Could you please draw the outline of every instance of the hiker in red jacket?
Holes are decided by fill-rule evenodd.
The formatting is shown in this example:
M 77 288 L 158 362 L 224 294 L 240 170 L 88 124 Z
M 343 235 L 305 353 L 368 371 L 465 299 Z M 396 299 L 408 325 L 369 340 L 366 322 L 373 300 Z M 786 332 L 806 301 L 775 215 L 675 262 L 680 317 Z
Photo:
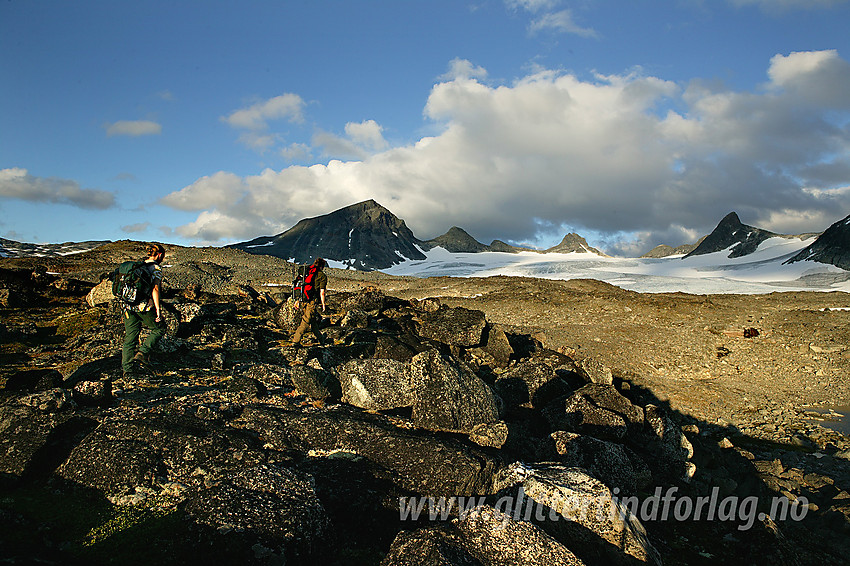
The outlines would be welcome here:
M 325 345 L 325 338 L 320 329 L 321 314 L 316 313 L 317 302 L 320 302 L 322 312 L 326 311 L 325 293 L 326 295 L 327 276 L 322 272 L 327 263 L 323 258 L 316 258 L 310 267 L 304 283 L 305 304 L 301 322 L 293 337 L 293 344 L 298 345 L 309 326 L 320 344 Z

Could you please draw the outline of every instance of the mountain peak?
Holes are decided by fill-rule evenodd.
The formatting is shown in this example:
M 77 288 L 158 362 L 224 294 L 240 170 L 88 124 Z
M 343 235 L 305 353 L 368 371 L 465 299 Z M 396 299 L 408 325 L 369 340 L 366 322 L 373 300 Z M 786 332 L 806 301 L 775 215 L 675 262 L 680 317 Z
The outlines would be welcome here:
M 352 267 L 368 270 L 386 268 L 408 259 L 426 259 L 419 247 L 422 243 L 413 234 L 403 221 L 373 199 L 368 199 L 345 207 L 324 215 L 302 220 L 288 230 L 275 236 L 266 236 L 228 246 L 251 253 L 274 256 L 293 260 L 299 263 L 310 263 L 317 257 L 343 262 Z
M 805 260 L 834 265 L 845 270 L 850 270 L 850 215 L 832 225 L 825 231 L 811 244 L 783 263 L 788 264 Z
M 427 241 L 426 244 L 432 247 L 441 247 L 452 253 L 473 253 L 477 252 L 488 251 L 489 247 L 481 243 L 476 240 L 464 230 L 456 226 L 452 226 L 446 233 L 442 235 Z
M 736 258 L 753 253 L 763 241 L 769 238 L 778 236 L 778 234 L 743 224 L 735 212 L 730 212 L 722 219 L 711 233 L 703 239 L 701 243 L 684 257 L 688 257 L 713 253 L 730 249 L 729 258 Z
M 575 233 L 567 233 L 559 244 L 547 249 L 542 253 L 593 253 L 602 256 L 606 256 L 602 252 L 590 246 L 583 237 Z

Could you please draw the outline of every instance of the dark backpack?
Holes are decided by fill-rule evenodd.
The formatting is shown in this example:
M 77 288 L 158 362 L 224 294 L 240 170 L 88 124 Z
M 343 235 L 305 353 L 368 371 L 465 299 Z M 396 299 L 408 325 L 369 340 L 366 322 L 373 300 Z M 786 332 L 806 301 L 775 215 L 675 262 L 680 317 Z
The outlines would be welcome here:
M 293 281 L 293 299 L 296 301 L 310 301 L 314 299 L 313 290 L 314 292 L 315 278 L 318 271 L 317 266 L 311 266 L 303 265 L 298 267 L 295 279 Z
M 150 298 L 154 286 L 153 277 L 150 270 L 146 268 L 146 261 L 125 261 L 113 272 L 112 283 L 112 294 L 117 297 L 120 302 L 128 306 L 135 306 Z

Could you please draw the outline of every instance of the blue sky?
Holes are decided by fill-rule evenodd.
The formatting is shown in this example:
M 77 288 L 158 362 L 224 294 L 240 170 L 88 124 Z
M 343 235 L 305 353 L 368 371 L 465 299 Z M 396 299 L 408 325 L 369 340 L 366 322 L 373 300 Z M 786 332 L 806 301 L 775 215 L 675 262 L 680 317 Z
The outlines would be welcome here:
M 371 197 L 405 220 L 420 239 L 435 237 L 457 224 L 486 244 L 493 238 L 548 247 L 572 230 L 612 254 L 637 255 L 660 243 L 686 244 L 710 231 L 728 211 L 736 211 L 745 223 L 782 233 L 819 232 L 850 213 L 850 3 L 846 0 L 522 0 L 146 2 L 8 0 L 0 4 L 0 236 L 30 243 L 130 238 L 188 245 L 219 245 L 282 232 L 297 222 Z

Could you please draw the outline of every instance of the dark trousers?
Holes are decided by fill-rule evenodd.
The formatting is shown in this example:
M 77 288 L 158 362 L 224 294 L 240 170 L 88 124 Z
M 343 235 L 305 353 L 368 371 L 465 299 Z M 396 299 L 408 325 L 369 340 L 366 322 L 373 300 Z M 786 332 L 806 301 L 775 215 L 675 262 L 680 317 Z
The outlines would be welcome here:
M 299 343 L 303 335 L 307 330 L 308 326 L 316 337 L 320 344 L 324 344 L 325 339 L 320 329 L 320 322 L 321 318 L 316 311 L 317 306 L 316 301 L 310 301 L 305 304 L 301 322 L 296 331 L 293 337 L 293 342 Z
M 146 312 L 124 311 L 125 336 L 122 351 L 122 368 L 124 372 L 132 371 L 132 360 L 138 350 L 147 355 L 164 334 L 167 326 L 163 318 L 157 324 L 155 310 L 145 311 Z M 139 337 L 143 326 L 152 330 L 145 341 L 139 348 Z

